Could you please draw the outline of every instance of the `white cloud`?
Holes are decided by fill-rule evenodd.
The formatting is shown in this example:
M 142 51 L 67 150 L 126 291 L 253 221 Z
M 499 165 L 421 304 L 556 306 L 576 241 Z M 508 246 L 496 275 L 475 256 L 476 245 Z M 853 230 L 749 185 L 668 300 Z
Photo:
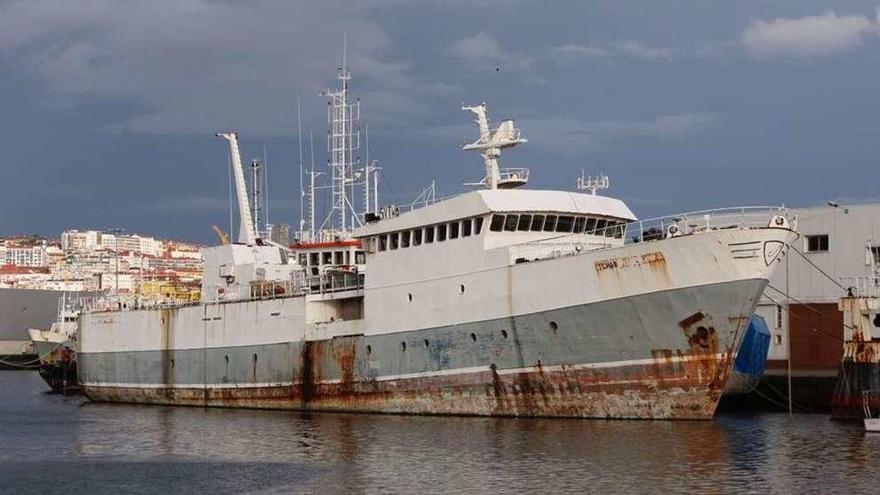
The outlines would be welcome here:
M 612 121 L 583 121 L 568 117 L 521 119 L 521 126 L 531 143 L 538 146 L 551 147 L 572 152 L 590 151 L 601 148 L 607 142 L 618 139 L 651 138 L 677 139 L 707 129 L 718 119 L 714 114 L 691 112 L 678 114 L 670 114 L 648 119 Z
M 824 56 L 853 49 L 863 44 L 867 38 L 878 33 L 878 21 L 865 16 L 857 15 L 839 16 L 832 10 L 821 15 L 798 18 L 780 18 L 767 21 L 760 19 L 753 19 L 741 34 L 741 41 L 748 51 L 757 56 L 764 57 L 788 56 L 802 58 Z
M 352 3 L 261 2 L 259 6 L 206 0 L 156 0 L 149 2 L 120 3 L 112 0 L 46 1 L 13 0 L 0 3 L 0 57 L 11 66 L 28 72 L 45 85 L 49 102 L 72 107 L 85 101 L 122 102 L 135 111 L 117 121 L 104 123 L 103 130 L 174 134 L 205 134 L 221 128 L 239 128 L 245 135 L 290 133 L 296 123 L 296 97 L 301 95 L 306 118 L 309 106 L 319 109 L 314 121 L 323 123 L 323 110 L 317 94 L 321 88 L 336 85 L 334 70 L 341 58 L 343 33 L 349 34 L 348 50 L 354 76 L 353 91 L 359 95 L 379 90 L 399 92 L 397 108 L 372 107 L 371 121 L 392 124 L 424 110 L 407 65 L 388 59 L 390 41 L 379 27 L 360 14 L 386 0 Z
M 669 59 L 678 55 L 678 51 L 671 47 L 650 45 L 634 40 L 624 40 L 614 42 L 591 44 L 569 44 L 558 46 L 553 49 L 554 53 L 561 56 L 576 56 L 605 58 L 616 57 L 622 57 L 648 60 Z
M 503 50 L 497 40 L 483 32 L 481 32 L 473 36 L 461 39 L 452 44 L 450 51 L 456 58 L 475 66 L 482 66 L 487 68 L 496 67 L 506 70 L 522 72 L 531 68 L 533 61 L 532 57 L 522 54 L 507 52 Z

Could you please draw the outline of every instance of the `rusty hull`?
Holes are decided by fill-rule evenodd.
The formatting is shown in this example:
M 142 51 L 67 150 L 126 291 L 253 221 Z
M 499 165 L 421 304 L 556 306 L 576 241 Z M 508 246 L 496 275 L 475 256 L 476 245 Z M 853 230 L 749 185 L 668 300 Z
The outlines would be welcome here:
M 536 417 L 673 419 L 710 419 L 714 412 L 731 365 L 731 352 L 719 353 L 715 330 L 705 326 L 707 317 L 699 313 L 681 322 L 683 332 L 691 334 L 689 350 L 658 349 L 652 352 L 652 358 L 641 363 L 610 367 L 584 366 L 545 366 L 539 361 L 530 366 L 512 370 L 500 370 L 492 363 L 485 370 L 401 379 L 369 379 L 368 360 L 360 336 L 342 341 L 312 341 L 302 347 L 298 380 L 288 384 L 265 385 L 256 383 L 198 388 L 189 388 L 171 385 L 150 388 L 87 386 L 84 391 L 91 400 L 99 401 L 202 406 L 353 412 Z M 322 371 L 327 365 L 341 371 L 342 380 L 322 380 Z
M 531 370 L 501 375 L 495 370 L 466 374 L 398 380 L 325 384 L 298 383 L 287 386 L 200 388 L 133 388 L 88 386 L 85 391 L 90 399 L 97 401 L 250 408 L 387 413 L 476 415 L 531 417 L 710 419 L 722 392 L 710 383 L 700 382 L 721 364 L 722 360 L 697 360 L 684 363 L 663 363 L 666 359 L 659 359 L 657 363 L 602 370 L 576 369 L 553 371 Z

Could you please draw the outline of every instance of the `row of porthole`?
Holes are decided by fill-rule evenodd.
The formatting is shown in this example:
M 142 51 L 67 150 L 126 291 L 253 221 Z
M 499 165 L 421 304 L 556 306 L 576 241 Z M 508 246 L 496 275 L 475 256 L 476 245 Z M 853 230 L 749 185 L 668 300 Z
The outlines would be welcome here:
M 252 358 L 255 363 L 258 359 L 258 357 L 256 353 L 254 353 Z M 224 355 L 224 359 L 227 364 L 229 363 L 229 357 L 228 355 Z M 173 359 L 172 361 L 172 366 L 173 364 Z
M 257 362 L 259 356 L 255 353 L 252 358 L 253 362 Z M 171 358 L 170 362 L 171 368 L 175 368 L 175 360 Z M 227 365 L 229 362 L 229 357 L 228 355 L 224 355 L 224 360 Z
M 464 294 L 465 290 L 465 285 L 461 284 L 459 288 L 460 294 Z M 412 293 L 408 293 L 407 296 L 408 301 L 411 302 L 413 301 L 414 297 Z
M 554 333 L 558 330 L 558 323 L 555 321 L 550 321 L 549 326 Z M 507 330 L 502 329 L 500 333 L 505 340 L 509 337 Z M 472 332 L 470 335 L 471 340 L 476 344 L 477 338 L 476 334 Z M 407 347 L 405 341 L 400 343 L 402 351 L 406 351 Z M 430 348 L 430 343 L 428 339 L 423 340 L 425 348 Z M 366 349 L 368 355 L 371 354 L 372 350 L 371 346 L 367 344 Z M 252 358 L 255 363 L 258 359 L 258 355 L 255 353 Z M 229 363 L 229 355 L 224 355 L 225 363 Z M 174 359 L 171 359 L 171 367 L 174 368 Z
M 553 331 L 554 335 L 558 329 L 558 323 L 555 321 L 549 321 L 549 328 Z M 509 336 L 508 331 L 503 328 L 500 332 L 502 337 L 506 340 Z M 405 352 L 407 349 L 407 345 L 405 341 L 401 341 L 400 344 L 401 351 Z M 476 334 L 472 332 L 470 335 L 471 340 L 475 343 L 477 342 L 477 338 Z M 423 343 L 425 348 L 430 348 L 430 343 L 428 339 L 424 339 Z M 369 356 L 372 352 L 372 348 L 371 345 L 366 345 L 366 351 Z

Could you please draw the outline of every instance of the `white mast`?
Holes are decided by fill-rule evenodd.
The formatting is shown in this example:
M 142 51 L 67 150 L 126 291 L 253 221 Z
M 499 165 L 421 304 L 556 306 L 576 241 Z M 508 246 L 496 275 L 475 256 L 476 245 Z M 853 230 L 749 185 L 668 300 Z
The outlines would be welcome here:
M 365 132 L 366 158 L 366 164 L 363 169 L 362 184 L 363 182 L 364 207 L 363 214 L 378 211 L 378 191 L 379 173 L 380 167 L 376 166 L 377 161 L 371 159 L 370 152 L 368 126 L 365 124 L 364 128 Z
M 252 172 L 252 195 L 254 231 L 258 239 L 262 237 L 261 232 L 260 216 L 262 208 L 261 191 L 262 176 L 261 163 L 258 159 L 253 159 L 250 165 Z
M 308 208 L 307 212 L 308 219 L 307 228 L 303 230 L 308 234 L 307 238 L 300 240 L 307 242 L 315 242 L 315 200 L 316 178 L 324 173 L 315 171 L 313 134 L 310 128 L 309 133 L 310 157 L 309 185 L 308 194 Z
M 299 221 L 299 237 L 301 241 L 305 230 L 305 216 L 304 203 L 305 199 L 304 182 L 304 169 L 303 160 L 302 137 L 302 130 L 301 107 L 299 98 L 297 98 L 297 114 L 298 136 L 299 169 L 300 208 L 299 211 L 300 216 Z
M 368 129 L 368 125 L 365 124 L 364 128 L 365 132 L 366 158 L 366 165 L 363 171 L 363 181 L 364 185 L 363 189 L 364 201 L 364 215 L 371 211 L 371 182 L 372 164 L 370 160 L 369 134 Z
M 518 172 L 508 173 L 502 179 L 502 171 L 499 167 L 499 160 L 503 149 L 528 141 L 520 136 L 520 130 L 514 127 L 513 120 L 505 120 L 494 130 L 490 130 L 485 102 L 475 106 L 463 106 L 461 110 L 473 112 L 476 116 L 475 120 L 480 133 L 479 139 L 473 143 L 463 146 L 462 150 L 478 150 L 483 158 L 486 172 L 484 180 L 479 183 L 490 189 L 496 189 L 500 187 L 513 187 L 524 184 L 527 179 L 528 171 L 524 169 L 516 169 Z
M 362 224 L 351 203 L 347 189 L 355 184 L 354 170 L 357 160 L 354 153 L 359 147 L 360 132 L 356 124 L 359 119 L 359 101 L 348 103 L 348 85 L 352 75 L 346 61 L 347 39 L 344 48 L 342 66 L 338 68 L 339 89 L 335 91 L 326 91 L 322 93 L 329 98 L 328 107 L 328 120 L 330 127 L 328 134 L 328 151 L 330 155 L 332 206 L 322 225 L 322 229 L 335 219 L 336 227 L 343 232 Z
M 230 151 L 239 209 L 240 226 L 239 233 L 239 242 L 244 244 L 251 245 L 255 244 L 256 236 L 254 230 L 254 226 L 251 215 L 247 191 L 238 143 L 238 137 L 236 132 L 222 132 L 215 135 L 225 139 L 229 142 Z

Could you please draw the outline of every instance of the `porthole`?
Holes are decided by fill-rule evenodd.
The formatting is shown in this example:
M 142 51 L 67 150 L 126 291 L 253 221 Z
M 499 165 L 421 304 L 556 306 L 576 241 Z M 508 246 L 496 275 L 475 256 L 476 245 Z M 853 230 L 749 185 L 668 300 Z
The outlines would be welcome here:
M 366 351 L 368 355 L 370 355 L 372 351 L 372 349 L 370 345 L 367 345 L 366 347 Z
M 502 337 L 505 339 L 509 338 L 508 337 L 508 333 L 507 331 L 502 329 L 501 332 Z
M 257 362 L 258 358 L 257 354 L 255 354 L 257 353 L 253 354 L 253 361 L 256 362 Z
M 174 359 L 171 359 L 170 362 L 171 368 L 173 369 L 175 365 L 175 363 Z
M 462 283 L 460 286 L 460 294 L 464 294 L 465 290 L 465 287 Z
M 478 341 L 477 340 L 477 337 L 475 333 L 471 333 L 470 336 L 471 340 L 474 342 Z
M 407 297 L 409 302 L 412 302 L 413 298 L 413 297 L 412 293 L 408 293 Z
M 229 359 L 228 355 L 224 355 L 225 362 L 228 364 L 229 363 Z
M 401 349 L 402 351 L 406 351 L 407 347 L 406 342 L 402 342 L 400 343 Z
M 555 321 L 550 321 L 549 324 L 550 329 L 555 333 L 558 329 L 558 323 Z
M 429 339 L 424 339 L 424 344 L 425 348 L 429 348 L 430 344 L 428 340 Z

